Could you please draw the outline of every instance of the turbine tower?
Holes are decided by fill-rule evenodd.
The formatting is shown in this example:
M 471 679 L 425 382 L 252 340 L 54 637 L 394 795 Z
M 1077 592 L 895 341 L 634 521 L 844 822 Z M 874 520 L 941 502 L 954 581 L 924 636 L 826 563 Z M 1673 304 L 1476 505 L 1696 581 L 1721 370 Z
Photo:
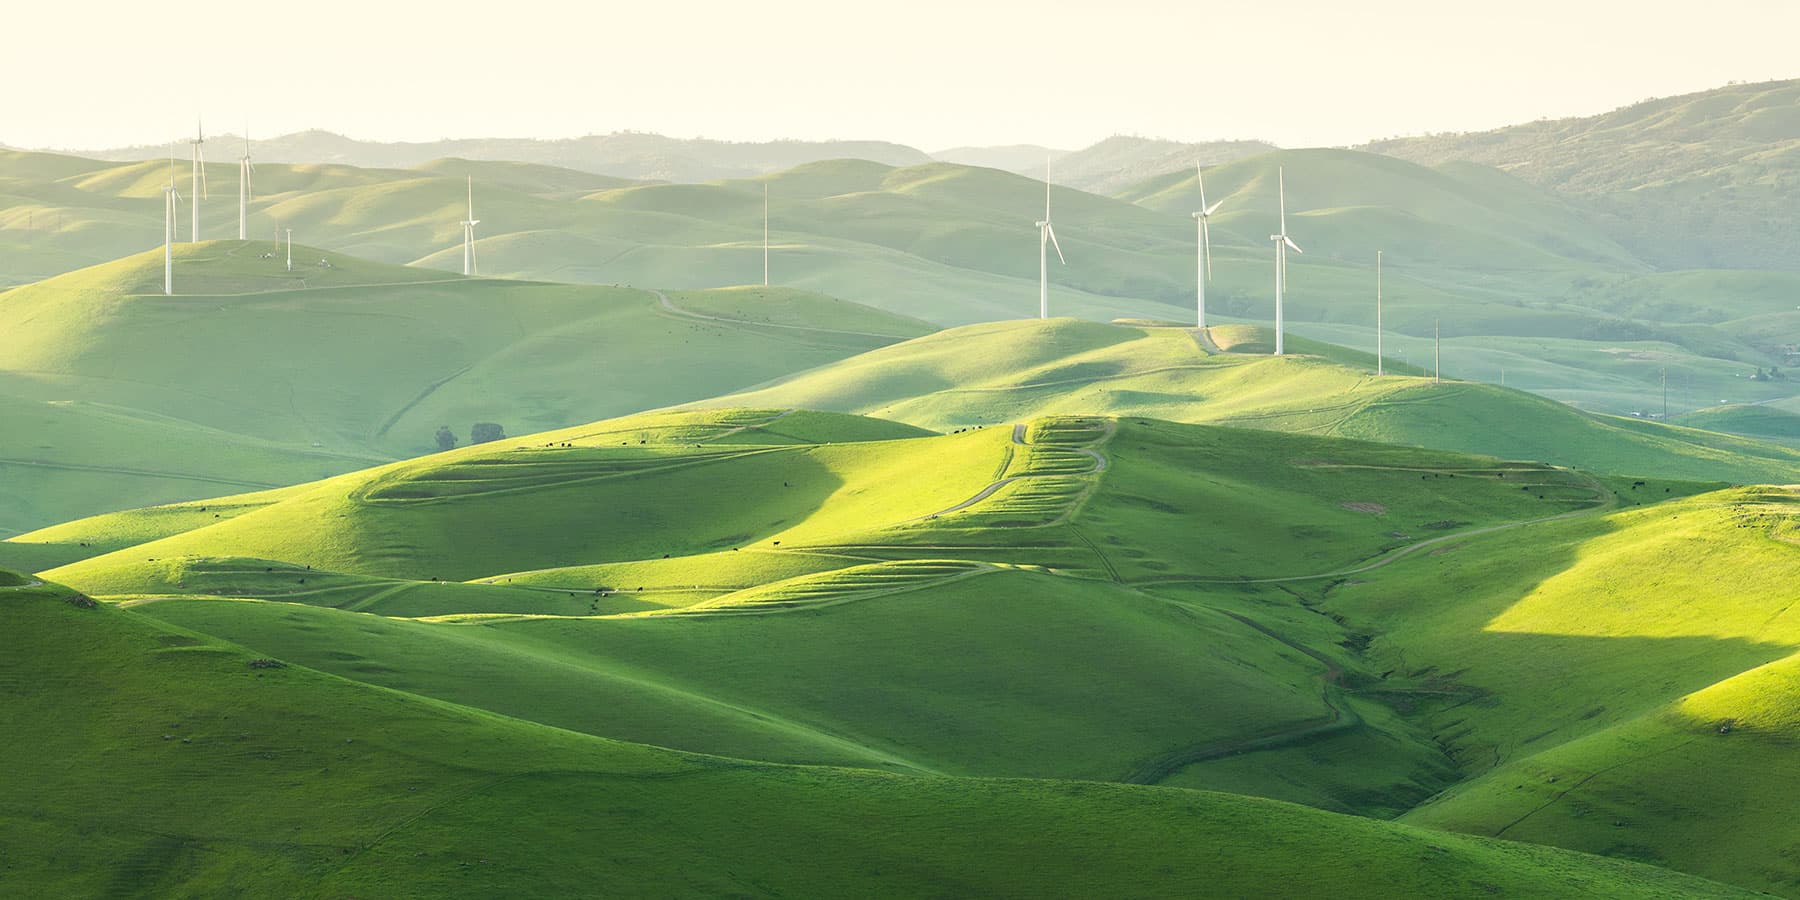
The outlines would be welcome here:
M 171 151 L 170 162 L 170 182 L 164 187 L 165 203 L 165 267 L 164 292 L 166 296 L 173 296 L 172 257 L 172 245 L 175 239 L 179 209 L 179 201 L 180 197 L 175 184 L 175 158 Z
M 1049 248 L 1054 247 L 1062 264 L 1066 266 L 1066 261 L 1055 236 L 1050 215 L 1050 162 L 1047 158 L 1046 163 L 1045 190 L 1046 195 L 1044 220 L 1036 222 L 1040 233 L 1040 319 L 1048 319 L 1048 282 L 1047 253 Z
M 465 276 L 475 275 L 476 267 L 474 246 L 475 236 L 474 227 L 481 222 L 474 217 L 472 195 L 472 175 L 468 179 L 468 218 L 462 222 L 464 237 L 463 272 Z
M 1276 253 L 1275 294 L 1275 344 L 1274 355 L 1279 356 L 1284 355 L 1284 297 L 1286 285 L 1287 253 L 1290 249 L 1296 253 L 1304 252 L 1288 236 L 1285 224 L 1285 184 L 1284 167 L 1279 167 L 1278 176 L 1279 232 L 1269 238 L 1274 242 Z
M 191 223 L 190 242 L 199 242 L 199 203 L 203 195 L 207 195 L 203 153 L 201 146 L 205 141 L 200 121 L 197 119 L 196 137 L 189 140 L 191 151 L 192 171 L 190 185 Z
M 768 287 L 770 283 L 769 276 L 769 189 L 766 179 L 763 186 L 763 286 Z
M 246 126 L 244 141 L 244 154 L 240 160 L 240 183 L 238 240 L 248 240 L 248 230 L 247 223 L 248 203 L 254 198 L 250 180 L 254 169 L 250 156 L 250 141 L 248 137 L 248 126 Z
M 1210 217 L 1222 204 L 1222 200 L 1209 206 L 1206 201 L 1201 167 L 1196 165 L 1196 178 L 1200 193 L 1200 210 L 1192 214 L 1197 224 L 1197 328 L 1202 330 L 1206 328 L 1206 312 L 1205 299 L 1206 283 L 1210 280 L 1211 272 L 1209 222 Z

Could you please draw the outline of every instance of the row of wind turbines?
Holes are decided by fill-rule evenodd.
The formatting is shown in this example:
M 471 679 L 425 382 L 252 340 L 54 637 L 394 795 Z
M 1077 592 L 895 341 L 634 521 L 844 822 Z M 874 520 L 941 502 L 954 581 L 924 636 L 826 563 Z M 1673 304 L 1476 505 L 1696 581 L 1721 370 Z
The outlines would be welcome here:
M 209 197 L 203 148 L 206 141 L 202 124 L 197 120 L 195 137 L 186 140 L 190 147 L 191 167 L 189 200 L 191 217 L 189 243 L 200 242 L 200 201 Z M 165 251 L 164 294 L 171 297 L 174 292 L 173 267 L 173 245 L 176 241 L 181 195 L 177 187 L 175 155 L 171 152 L 169 182 L 164 186 L 165 210 Z M 249 240 L 248 219 L 249 204 L 254 200 L 252 181 L 255 167 L 250 156 L 249 128 L 245 127 L 243 154 L 239 160 L 238 240 Z M 481 223 L 474 214 L 472 175 L 467 180 L 468 214 L 460 223 L 463 233 L 463 275 L 476 275 L 475 226 Z M 286 248 L 286 270 L 292 272 L 292 228 L 285 228 Z M 765 285 L 767 281 L 766 242 L 766 199 L 765 195 Z
M 1274 356 L 1284 355 L 1284 314 L 1288 253 L 1304 253 L 1287 232 L 1285 213 L 1285 167 L 1278 167 L 1278 231 L 1268 239 L 1274 244 L 1275 260 L 1274 285 L 1275 310 L 1274 329 Z M 1196 226 L 1196 285 L 1197 303 L 1196 327 L 1203 332 L 1207 328 L 1206 307 L 1206 286 L 1212 275 L 1210 247 L 1210 219 L 1225 201 L 1207 204 L 1202 167 L 1196 166 L 1196 180 L 1200 196 L 1200 209 L 1192 213 Z M 1056 238 L 1050 214 L 1050 162 L 1045 163 L 1045 211 L 1043 219 L 1037 222 L 1040 238 L 1040 318 L 1049 318 L 1048 291 L 1048 251 L 1054 249 L 1063 265 L 1067 264 Z M 1381 351 L 1381 254 L 1377 253 L 1377 374 L 1384 374 Z

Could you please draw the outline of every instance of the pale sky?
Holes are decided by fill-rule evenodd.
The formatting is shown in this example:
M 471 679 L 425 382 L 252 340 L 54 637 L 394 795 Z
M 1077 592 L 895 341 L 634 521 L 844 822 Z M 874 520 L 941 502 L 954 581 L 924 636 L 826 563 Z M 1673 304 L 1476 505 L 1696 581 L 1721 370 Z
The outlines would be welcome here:
M 4 13 L 8 86 L 0 95 L 0 143 L 32 147 L 89 148 L 163 141 L 188 132 L 197 113 L 213 128 L 267 135 L 317 127 L 375 140 L 428 140 L 444 137 L 565 137 L 628 130 L 739 140 L 849 138 L 896 140 L 929 151 L 965 144 L 1037 143 L 1074 149 L 1118 132 L 1188 140 L 1259 137 L 1289 147 L 1348 144 L 1399 134 L 1482 129 L 1544 117 L 1592 114 L 1642 99 L 1749 81 L 1799 77 L 1800 1 L 1750 0 L 1704 4 L 1663 0 L 1535 0 L 1474 4 L 1442 0 L 1288 0 L 1284 3 L 1118 0 L 1085 3 L 931 0 L 876 5 L 849 0 L 563 2 L 504 0 L 489 3 L 320 0 L 282 4 L 196 0 L 158 5 L 99 2 L 15 2 Z

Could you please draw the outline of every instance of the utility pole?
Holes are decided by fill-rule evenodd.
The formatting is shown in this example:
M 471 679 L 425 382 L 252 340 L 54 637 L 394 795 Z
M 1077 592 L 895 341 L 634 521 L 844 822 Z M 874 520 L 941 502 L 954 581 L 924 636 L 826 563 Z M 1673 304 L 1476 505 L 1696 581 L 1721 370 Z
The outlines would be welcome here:
M 292 243 L 291 238 L 292 232 L 292 228 L 285 229 L 286 235 L 286 271 L 292 272 Z
M 1377 375 L 1381 377 L 1384 373 L 1382 330 L 1382 269 L 1383 251 L 1378 250 L 1377 261 Z
M 1439 383 L 1441 371 L 1440 362 L 1440 333 L 1438 320 L 1434 319 L 1434 384 Z
M 769 273 L 769 189 L 766 179 L 764 183 L 763 200 L 763 286 L 768 287 L 770 282 Z

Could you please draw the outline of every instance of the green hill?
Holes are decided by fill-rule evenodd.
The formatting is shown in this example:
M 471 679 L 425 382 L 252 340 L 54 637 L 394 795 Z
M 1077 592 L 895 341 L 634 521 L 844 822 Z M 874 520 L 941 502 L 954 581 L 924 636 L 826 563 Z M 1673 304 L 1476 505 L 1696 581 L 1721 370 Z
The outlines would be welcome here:
M 1778 860 L 1789 837 L 1755 778 L 1784 747 L 1782 681 L 1758 668 L 1800 652 L 1778 585 L 1792 581 L 1791 498 L 1782 488 L 1710 490 L 1687 481 L 1591 476 L 1565 469 L 1309 434 L 1178 424 L 1136 416 L 1039 418 L 1017 427 L 958 427 L 936 436 L 872 419 L 763 409 L 651 413 L 482 445 L 267 493 L 100 516 L 0 544 L 67 564 L 44 575 L 125 608 L 114 611 L 375 687 L 582 735 L 767 762 L 882 769 L 910 783 L 921 776 L 1069 778 L 1223 791 L 1647 861 L 1756 889 L 1791 892 L 1800 876 Z M 1574 415 L 1609 441 L 1637 435 L 1650 455 L 1720 436 Z M 1179 330 L 1050 322 L 1060 341 L 1122 339 L 1136 359 Z M 1237 361 L 1221 354 L 1209 365 L 1279 365 L 1341 379 L 1349 368 L 1317 359 Z M 1537 398 L 1491 412 L 1452 394 L 1456 407 L 1507 419 L 1529 436 L 1552 426 L 1524 423 Z M 1348 418 L 1384 433 L 1446 415 Z M 1754 821 L 1768 836 L 1721 851 L 1716 840 Z M 1702 809 L 1700 796 L 1743 799 Z M 1045 363 L 1019 349 L 1012 364 Z
M 1465 377 L 1534 368 L 1526 388 L 1616 414 L 1641 409 L 1639 386 L 1670 365 L 1696 374 L 1694 394 L 1763 401 L 1786 394 L 1764 389 L 1742 397 L 1717 391 L 1751 367 L 1783 363 L 1782 345 L 1800 340 L 1800 319 L 1780 312 L 1780 277 L 1754 272 L 1661 273 L 1592 226 L 1586 206 L 1495 169 L 1453 160 L 1430 168 L 1367 152 L 1321 150 L 1273 152 L 1217 164 L 1207 178 L 1225 205 L 1214 221 L 1215 261 L 1208 305 L 1222 322 L 1267 322 L 1271 316 L 1267 238 L 1273 220 L 1275 168 L 1286 165 L 1294 232 L 1309 252 L 1294 259 L 1286 316 L 1302 333 L 1367 349 L 1372 346 L 1374 255 L 1385 249 L 1388 337 L 1425 336 L 1436 326 L 1465 345 L 1446 370 Z M 1029 229 L 1042 203 L 1041 182 L 1014 173 L 938 162 L 896 167 L 858 159 L 814 161 L 750 178 L 692 184 L 628 182 L 541 164 L 439 159 L 411 169 L 269 164 L 259 169 L 250 232 L 266 238 L 289 226 L 307 245 L 427 270 L 460 271 L 466 176 L 475 178 L 480 272 L 522 279 L 700 290 L 762 281 L 763 189 L 770 197 L 771 277 L 776 284 L 837 296 L 945 325 L 1012 319 L 1035 310 L 1036 288 Z M 1185 165 L 1105 197 L 1060 187 L 1053 191 L 1059 234 L 1071 261 L 1051 270 L 1053 311 L 1089 319 L 1186 320 L 1193 290 L 1193 176 Z M 0 283 L 22 283 L 142 250 L 160 238 L 159 194 L 168 169 L 153 162 L 103 164 L 48 154 L 0 154 L 0 243 L 14 242 L 17 254 L 0 254 Z M 1658 344 L 1661 365 L 1636 366 L 1635 383 L 1617 373 L 1620 344 Z M 203 237 L 233 234 L 236 216 L 227 201 L 203 207 Z M 1540 362 L 1546 342 L 1562 350 L 1556 366 Z M 208 170 L 224 185 L 236 179 L 230 165 Z
M 1392 375 L 1374 378 L 1372 358 L 1322 343 L 1291 340 L 1290 348 L 1300 354 L 1278 359 L 1258 354 L 1272 342 L 1266 332 L 1228 327 L 1213 330 L 1234 353 L 1207 354 L 1190 329 L 1032 320 L 962 327 L 897 344 L 702 404 L 823 408 L 893 419 L 939 430 L 1049 415 L 1086 413 L 1137 416 L 1346 437 L 1549 462 L 1599 472 L 1734 482 L 1788 482 L 1800 477 L 1800 457 L 1788 446 L 1625 418 L 1591 415 L 1521 391 L 1474 383 L 1433 384 L 1425 378 Z
M 285 248 L 269 243 L 216 242 L 177 246 L 175 297 L 161 296 L 161 253 L 146 253 L 0 294 L 0 397 L 25 409 L 58 411 L 35 430 L 9 429 L 0 440 L 0 457 L 9 465 L 44 465 L 95 473 L 92 479 L 34 480 L 0 525 L 16 529 L 128 505 L 205 496 L 218 490 L 185 483 L 210 478 L 227 485 L 274 486 L 431 450 L 440 424 L 467 441 L 474 422 L 495 422 L 511 433 L 526 433 L 717 394 L 927 332 L 923 323 L 816 295 L 782 288 L 677 294 L 447 276 L 300 247 L 294 272 L 285 270 Z M 125 504 L 100 498 L 123 487 Z
M 1703 408 L 1674 419 L 1679 424 L 1695 428 L 1774 439 L 1789 440 L 1800 439 L 1800 414 L 1769 406 L 1739 404 Z
M 599 739 L 318 675 L 122 611 L 71 602 L 67 590 L 46 588 L 0 593 L 0 628 L 19 651 L 0 656 L 8 790 L 0 804 L 0 832 L 7 848 L 0 884 L 8 893 L 71 896 L 131 891 L 281 895 L 570 893 L 613 882 L 645 894 L 715 894 L 746 889 L 812 894 L 1112 891 L 1127 883 L 1143 894 L 1253 891 L 1275 882 L 1295 896 L 1343 896 L 1342 866 L 1352 864 L 1386 889 L 1443 895 L 1477 884 L 1508 892 L 1579 891 L 1615 896 L 1732 896 L 1729 888 L 1655 869 L 1552 850 L 1431 832 L 1226 795 L 1067 783 L 905 777 L 829 769 L 795 769 L 693 756 Z M 1231 869 L 1159 866 L 1172 854 L 1226 854 Z M 672 835 L 688 849 L 677 858 L 666 852 Z
M 1313 437 L 1156 423 L 1059 419 L 937 436 L 895 436 L 892 426 L 840 417 L 745 410 L 641 416 L 451 452 L 265 495 L 141 511 L 55 527 L 12 541 L 89 557 L 48 574 L 91 593 L 125 600 L 147 614 L 345 676 L 595 734 L 725 755 L 951 773 L 1157 780 L 1178 754 L 1310 723 L 1338 708 L 1319 692 L 1318 660 L 1257 629 L 1251 608 L 1174 602 L 1140 593 L 1131 583 L 1337 571 L 1406 545 L 1400 533 L 1436 534 L 1581 510 L 1611 494 L 1586 478 L 1543 467 Z M 860 659 L 861 679 L 833 684 L 846 652 Z M 1426 773 L 1430 750 L 1393 735 Z M 377 628 L 357 612 L 420 619 Z M 1414 488 L 1424 475 L 1444 485 L 1429 495 Z M 1204 558 L 1183 556 L 1197 540 L 1213 549 Z
M 1499 167 L 1593 208 L 1598 227 L 1645 258 L 1667 269 L 1736 268 L 1793 270 L 1790 248 L 1795 235 L 1793 174 L 1800 122 L 1792 113 L 1800 93 L 1800 80 L 1731 85 L 1710 91 L 1642 101 L 1598 116 L 1542 121 L 1473 134 L 1450 134 L 1376 142 L 1367 149 L 1414 161 L 1466 160 Z

